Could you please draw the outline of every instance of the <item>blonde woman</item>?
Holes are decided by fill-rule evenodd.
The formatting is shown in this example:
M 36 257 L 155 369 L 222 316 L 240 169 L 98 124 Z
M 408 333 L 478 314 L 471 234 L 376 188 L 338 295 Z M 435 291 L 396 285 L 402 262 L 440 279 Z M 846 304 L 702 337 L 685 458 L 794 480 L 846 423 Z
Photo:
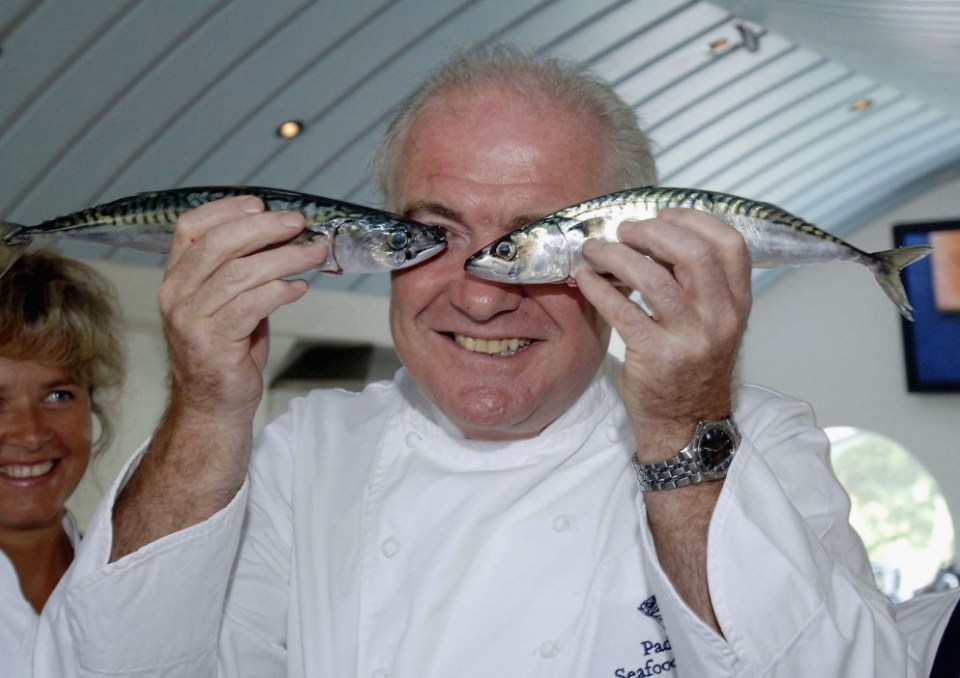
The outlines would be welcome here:
M 46 603 L 72 561 L 81 535 L 65 504 L 82 478 L 92 457 L 107 447 L 114 431 L 103 400 L 119 388 L 124 378 L 125 360 L 115 293 L 109 283 L 89 267 L 48 251 L 24 254 L 0 280 L 0 674 L 10 675 L 7 670 L 26 665 L 30 657 L 37 625 Z

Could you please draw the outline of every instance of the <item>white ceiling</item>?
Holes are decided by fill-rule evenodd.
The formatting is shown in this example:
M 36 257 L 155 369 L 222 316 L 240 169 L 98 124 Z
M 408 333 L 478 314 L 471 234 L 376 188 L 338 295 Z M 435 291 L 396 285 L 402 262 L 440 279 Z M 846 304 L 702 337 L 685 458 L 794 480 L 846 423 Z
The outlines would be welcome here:
M 392 107 L 429 68 L 453 49 L 481 40 L 508 39 L 582 61 L 613 82 L 638 113 L 655 142 L 663 184 L 715 189 L 775 203 L 845 238 L 892 206 L 957 174 L 960 163 L 960 1 L 880 0 L 359 0 L 195 0 L 180 2 L 153 0 L 1 0 L 0 11 L 0 219 L 32 223 L 140 191 L 204 184 L 250 184 L 280 187 L 368 204 L 377 202 L 365 175 L 367 159 Z M 316 276 L 314 288 L 383 294 L 388 276 Z M 156 265 L 155 255 L 66 242 L 63 249 L 77 256 Z M 291 142 L 280 139 L 274 129 L 290 117 L 305 122 L 305 133 Z M 738 23 L 759 36 L 758 50 L 744 49 Z M 864 97 L 873 103 L 865 112 L 852 112 L 849 104 Z M 716 54 L 708 46 L 726 39 L 728 48 Z

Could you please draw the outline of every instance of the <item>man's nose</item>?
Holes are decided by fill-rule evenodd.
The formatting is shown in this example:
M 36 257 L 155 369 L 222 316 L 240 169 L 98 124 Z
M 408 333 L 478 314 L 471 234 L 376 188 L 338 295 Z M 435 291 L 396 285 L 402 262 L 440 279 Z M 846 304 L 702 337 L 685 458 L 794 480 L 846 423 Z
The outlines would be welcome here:
M 502 313 L 516 310 L 519 306 L 523 296 L 519 286 L 485 280 L 461 270 L 459 279 L 454 283 L 454 288 L 451 295 L 453 305 L 461 310 L 472 319 L 479 322 L 488 320 Z

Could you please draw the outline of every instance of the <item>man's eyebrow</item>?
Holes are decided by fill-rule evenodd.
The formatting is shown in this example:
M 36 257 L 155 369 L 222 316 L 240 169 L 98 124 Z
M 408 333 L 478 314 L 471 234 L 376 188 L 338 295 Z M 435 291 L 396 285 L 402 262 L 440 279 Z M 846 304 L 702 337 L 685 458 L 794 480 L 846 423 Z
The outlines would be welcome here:
M 539 220 L 543 218 L 544 215 L 518 215 L 512 219 L 509 226 L 510 230 L 515 230 Z
M 400 216 L 406 218 L 412 218 L 416 215 L 421 215 L 427 213 L 432 214 L 459 223 L 463 223 L 463 217 L 461 213 L 441 203 L 431 201 L 421 200 L 413 203 L 406 207 L 402 212 Z
M 464 224 L 464 217 L 460 212 L 440 203 L 429 201 L 416 201 L 403 210 L 400 216 L 404 218 L 413 218 L 419 215 L 432 214 L 456 223 Z M 509 230 L 514 230 L 540 219 L 545 215 L 537 213 L 529 215 L 516 215 L 509 224 Z

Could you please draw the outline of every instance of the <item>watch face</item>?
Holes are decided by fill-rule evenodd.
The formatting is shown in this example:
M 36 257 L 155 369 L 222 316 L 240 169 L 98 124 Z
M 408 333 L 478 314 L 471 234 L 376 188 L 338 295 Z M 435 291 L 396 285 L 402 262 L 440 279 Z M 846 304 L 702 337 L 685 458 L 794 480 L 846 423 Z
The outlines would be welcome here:
M 712 425 L 707 428 L 699 440 L 699 453 L 702 464 L 711 470 L 721 469 L 735 450 L 736 444 L 728 430 L 721 425 Z

